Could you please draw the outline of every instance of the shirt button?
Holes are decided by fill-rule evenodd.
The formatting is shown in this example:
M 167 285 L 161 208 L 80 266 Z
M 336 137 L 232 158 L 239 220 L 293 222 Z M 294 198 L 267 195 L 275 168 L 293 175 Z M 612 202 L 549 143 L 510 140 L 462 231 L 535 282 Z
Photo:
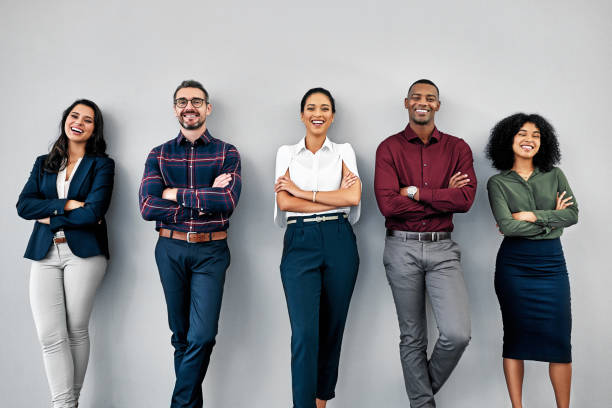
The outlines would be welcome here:
M 54 215 L 57 215 L 57 210 L 58 209 L 54 210 Z
M 429 166 L 425 163 L 422 165 L 425 167 Z
M 426 223 L 426 221 L 424 221 L 423 220 L 422 225 L 425 225 Z
M 192 189 L 195 187 L 191 186 L 189 187 Z
M 427 186 L 428 186 L 428 182 L 425 182 L 424 185 Z

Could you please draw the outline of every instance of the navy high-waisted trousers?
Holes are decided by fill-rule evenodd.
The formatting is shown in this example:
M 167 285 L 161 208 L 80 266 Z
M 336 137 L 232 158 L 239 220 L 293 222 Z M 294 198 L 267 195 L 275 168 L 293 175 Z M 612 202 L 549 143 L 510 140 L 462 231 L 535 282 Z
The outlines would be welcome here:
M 291 345 L 292 357 L 291 361 L 293 400 L 294 408 L 315 408 L 315 398 L 326 400 L 332 399 L 335 395 L 342 338 L 349 306 L 357 275 L 359 259 L 355 237 L 349 222 L 340 214 L 339 219 L 325 222 L 303 222 L 304 217 L 296 217 L 297 222 L 288 225 L 284 238 L 284 245 L 280 268 L 289 314 L 292 332 Z

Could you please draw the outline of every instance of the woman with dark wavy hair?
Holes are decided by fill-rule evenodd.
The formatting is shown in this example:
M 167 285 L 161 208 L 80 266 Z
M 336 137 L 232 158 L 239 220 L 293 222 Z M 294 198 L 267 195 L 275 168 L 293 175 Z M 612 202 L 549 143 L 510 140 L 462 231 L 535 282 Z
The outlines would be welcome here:
M 96 291 L 105 274 L 109 254 L 108 250 L 106 224 L 104 217 L 110 203 L 114 174 L 114 161 L 107 156 L 102 114 L 96 103 L 85 99 L 74 101 L 64 112 L 60 125 L 60 135 L 53 145 L 49 154 L 38 157 L 17 202 L 17 211 L 22 218 L 36 221 L 24 256 L 32 261 L 30 276 L 30 302 L 39 339 L 41 343 L 44 363 L 54 408 L 77 407 L 89 357 L 89 341 L 88 324 Z
M 569 407 L 571 380 L 571 313 L 569 280 L 560 239 L 564 228 L 578 222 L 578 206 L 565 176 L 561 170 L 554 166 L 560 159 L 559 145 L 553 128 L 541 115 L 517 113 L 502 120 L 492 129 L 486 152 L 493 166 L 501 172 L 491 177 L 487 185 L 490 205 L 500 231 L 504 237 L 497 256 L 495 275 L 495 288 L 501 308 L 504 329 L 503 346 L 503 368 L 513 408 L 522 407 L 522 388 L 524 373 L 524 360 L 531 360 L 549 362 L 549 372 L 558 408 Z

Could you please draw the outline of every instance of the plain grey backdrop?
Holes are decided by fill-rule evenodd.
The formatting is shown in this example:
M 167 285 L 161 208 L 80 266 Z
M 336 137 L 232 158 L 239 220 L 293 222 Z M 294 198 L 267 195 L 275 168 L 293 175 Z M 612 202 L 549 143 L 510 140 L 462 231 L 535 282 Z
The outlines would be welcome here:
M 491 127 L 503 117 L 517 111 L 538 112 L 548 118 L 558 131 L 563 156 L 562 165 L 580 204 L 580 222 L 562 236 L 572 290 L 574 374 L 572 400 L 575 407 L 609 407 L 612 354 L 610 245 L 610 108 L 612 51 L 609 1 L 393 1 L 227 2 L 75 1 L 2 1 L 0 6 L 2 173 L 0 308 L 2 327 L 0 346 L 0 407 L 49 407 L 49 393 L 28 300 L 29 261 L 22 258 L 33 223 L 18 218 L 14 206 L 36 156 L 45 153 L 57 136 L 61 111 L 78 97 L 94 99 L 103 109 L 109 153 L 116 161 L 115 190 L 108 215 L 111 255 L 108 273 L 97 296 L 91 322 L 92 352 L 82 397 L 83 407 L 167 407 L 174 377 L 165 304 L 153 253 L 156 237 L 153 224 L 140 219 L 137 194 L 146 156 L 151 148 L 177 135 L 178 126 L 171 107 L 172 92 L 182 79 L 199 79 L 211 93 L 213 111 L 207 123 L 212 135 L 236 145 L 242 156 L 243 191 L 229 229 L 232 263 L 227 276 L 217 344 L 203 388 L 207 407 L 290 407 L 290 330 L 279 270 L 283 231 L 273 224 L 274 155 L 281 144 L 296 143 L 305 133 L 299 118 L 299 99 L 310 86 L 329 87 L 337 101 L 337 115 L 328 137 L 353 144 L 363 184 L 361 221 L 355 226 L 362 261 L 345 334 L 337 393 L 329 408 L 408 407 L 398 353 L 399 332 L 394 307 L 382 264 L 384 221 L 377 208 L 373 193 L 375 147 L 386 137 L 403 129 L 408 119 L 402 102 L 410 82 L 426 76 L 440 86 L 442 105 L 436 119 L 439 129 L 465 139 L 472 147 L 479 184 L 472 211 L 455 217 L 454 239 L 461 245 L 472 316 L 472 341 L 450 380 L 437 396 L 439 408 L 509 407 L 501 365 L 501 317 L 493 286 L 493 264 L 500 241 L 486 196 L 486 179 L 494 173 L 482 153 Z M 527 363 L 525 390 L 526 407 L 553 407 L 554 401 L 545 363 Z M 437 336 L 432 320 L 430 338 Z

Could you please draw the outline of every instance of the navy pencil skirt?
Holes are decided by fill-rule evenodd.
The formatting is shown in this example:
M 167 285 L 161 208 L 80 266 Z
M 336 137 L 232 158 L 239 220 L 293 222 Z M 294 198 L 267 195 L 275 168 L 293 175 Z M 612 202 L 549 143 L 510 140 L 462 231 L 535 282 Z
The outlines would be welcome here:
M 495 288 L 501 310 L 504 330 L 503 347 L 503 357 L 521 360 L 531 360 L 560 363 L 571 363 L 571 314 L 569 281 L 562 247 L 560 239 L 540 240 L 531 240 L 523 238 L 505 237 L 501 245 L 496 259 Z

